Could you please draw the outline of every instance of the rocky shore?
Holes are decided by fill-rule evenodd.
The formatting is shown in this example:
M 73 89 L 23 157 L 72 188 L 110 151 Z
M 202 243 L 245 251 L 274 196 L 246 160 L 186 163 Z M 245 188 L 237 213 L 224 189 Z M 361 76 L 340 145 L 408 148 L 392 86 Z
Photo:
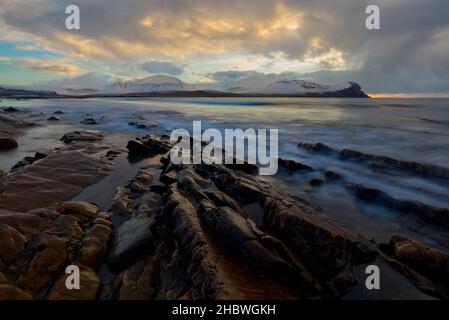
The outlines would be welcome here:
M 154 165 L 143 168 L 117 188 L 109 207 L 102 210 L 94 203 L 73 200 L 80 192 L 102 180 L 114 170 L 115 159 L 123 153 L 117 146 L 104 143 L 104 134 L 94 130 L 77 130 L 64 135 L 61 139 L 66 147 L 41 152 L 20 161 L 8 172 L 0 172 L 0 299 L 80 299 L 84 300 L 105 299 L 137 300 L 152 299 L 338 299 L 365 281 L 356 271 L 367 264 L 382 261 L 392 266 L 425 293 L 438 298 L 449 298 L 449 257 L 447 253 L 399 234 L 392 235 L 389 244 L 369 240 L 347 227 L 337 224 L 303 199 L 285 193 L 254 175 L 257 168 L 247 164 L 242 166 L 208 165 L 175 165 L 170 161 L 168 152 L 172 146 L 166 137 L 147 136 L 127 142 L 127 157 L 132 160 L 149 158 Z M 436 213 L 435 209 L 409 204 L 399 204 L 383 194 L 346 181 L 339 173 L 327 170 L 321 182 L 341 180 L 357 197 L 427 217 L 426 221 L 447 227 L 447 212 Z M 336 151 L 322 144 L 300 144 L 303 148 L 364 162 L 384 165 L 383 171 L 395 167 L 416 174 L 430 176 L 439 168 L 425 168 L 367 155 Z M 65 268 L 70 265 L 79 266 L 81 273 L 81 290 L 67 290 Z M 11 134 L 25 124 L 2 113 L 0 119 L 2 134 Z M 288 172 L 314 172 L 315 168 L 287 159 L 280 159 L 280 166 Z

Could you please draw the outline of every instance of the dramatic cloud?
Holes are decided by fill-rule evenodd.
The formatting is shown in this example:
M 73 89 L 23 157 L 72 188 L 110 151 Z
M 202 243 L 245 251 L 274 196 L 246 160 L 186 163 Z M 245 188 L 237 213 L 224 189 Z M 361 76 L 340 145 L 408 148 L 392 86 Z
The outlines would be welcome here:
M 152 74 L 163 74 L 176 75 L 180 75 L 184 73 L 184 70 L 180 67 L 174 64 L 169 62 L 159 61 L 150 61 L 139 64 L 138 67 L 140 70 L 145 71 Z
M 148 66 L 144 64 L 132 76 L 142 76 L 145 71 L 181 75 L 180 65 L 185 66 L 182 75 L 191 81 L 202 81 L 205 77 L 217 81 L 231 81 L 232 74 L 218 74 L 222 70 L 253 71 L 262 73 L 281 72 L 309 73 L 314 76 L 358 81 L 370 92 L 402 91 L 449 92 L 449 2 L 445 0 L 378 0 L 374 1 L 346 0 L 255 0 L 235 1 L 213 0 L 127 0 L 79 0 L 75 3 L 81 8 L 81 30 L 68 32 L 64 27 L 65 7 L 74 1 L 68 0 L 0 0 L 0 41 L 32 41 L 40 48 L 59 53 L 74 64 L 125 74 L 133 70 L 121 67 L 125 64 L 134 66 L 141 61 L 150 61 Z M 381 30 L 366 30 L 365 25 L 365 9 L 368 4 L 378 4 L 381 9 Z M 167 66 L 156 61 L 170 61 Z
M 48 73 L 65 76 L 77 76 L 82 74 L 82 70 L 76 65 L 70 64 L 65 61 L 60 59 L 40 58 L 21 57 L 19 58 L 4 57 L 0 57 L 0 61 L 8 64 L 13 65 L 19 68 L 41 72 Z

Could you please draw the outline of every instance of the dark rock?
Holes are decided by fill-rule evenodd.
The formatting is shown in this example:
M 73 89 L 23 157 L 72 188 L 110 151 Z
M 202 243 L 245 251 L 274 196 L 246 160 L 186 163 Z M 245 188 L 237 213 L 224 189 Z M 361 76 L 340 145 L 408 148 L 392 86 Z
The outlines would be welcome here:
M 32 300 L 33 298 L 31 295 L 16 286 L 12 285 L 0 285 L 0 300 Z
M 155 154 L 158 152 L 140 142 L 135 140 L 132 140 L 128 142 L 127 147 L 128 150 L 130 154 L 140 156 L 145 156 Z
M 150 190 L 155 193 L 160 194 L 167 192 L 168 188 L 166 185 L 154 184 L 153 184 L 149 186 L 149 188 Z
M 153 239 L 153 235 L 150 229 L 155 222 L 153 218 L 147 217 L 136 217 L 138 218 L 131 219 L 122 224 L 117 231 L 117 237 L 115 241 L 114 247 L 109 256 L 108 263 L 113 269 L 118 270 L 130 265 L 136 259 L 146 250 L 147 250 Z
M 100 131 L 96 130 L 77 130 L 79 131 L 75 131 L 64 134 L 64 136 L 60 140 L 66 143 L 70 143 L 74 141 L 81 141 L 90 142 L 103 140 L 104 136 L 104 133 Z
M 88 117 L 81 121 L 82 124 L 91 125 L 97 125 L 98 123 L 98 121 L 94 118 L 92 117 Z
M 413 279 L 422 290 L 432 295 L 446 299 L 449 298 L 449 254 L 445 252 L 429 247 L 425 245 L 400 234 L 394 234 L 391 239 L 389 244 L 379 244 L 380 248 L 392 259 L 389 262 L 407 276 Z
M 8 150 L 13 149 L 18 147 L 18 145 L 17 141 L 12 138 L 6 138 L 0 137 L 0 150 Z
M 333 171 L 332 171 L 329 170 L 325 172 L 325 176 L 326 180 L 331 181 L 333 181 L 342 179 L 342 176 L 339 174 Z
M 408 161 L 400 160 L 384 156 L 381 156 L 363 153 L 355 150 L 347 149 L 343 149 L 340 153 L 340 159 L 365 162 L 373 168 L 382 169 L 389 169 L 400 170 L 420 176 L 439 179 L 449 179 L 449 168 L 429 164 L 425 164 L 412 161 Z
M 311 179 L 309 182 L 311 186 L 315 187 L 320 186 L 324 184 L 324 181 L 322 179 L 316 178 L 315 179 Z
M 28 166 L 34 163 L 47 157 L 48 155 L 43 153 L 37 152 L 36 152 L 34 157 L 26 157 L 14 165 L 11 169 L 12 172 L 17 170 L 18 169 Z
M 56 116 L 52 116 L 48 118 L 47 121 L 58 121 L 62 120 L 60 117 Z
M 312 151 L 324 153 L 333 153 L 334 151 L 333 149 L 329 147 L 324 144 L 319 142 L 315 143 L 304 142 L 298 144 L 299 147 Z
M 415 200 L 399 199 L 393 197 L 383 191 L 358 184 L 352 184 L 350 183 L 345 186 L 350 190 L 353 191 L 356 196 L 360 199 L 368 202 L 372 202 L 392 209 L 405 214 L 413 214 L 425 221 L 436 224 L 449 229 L 449 209 L 445 208 L 441 208 L 419 202 Z
M 133 126 L 139 129 L 144 129 L 150 127 L 154 127 L 157 125 L 151 124 L 150 125 L 140 122 L 132 121 L 128 123 L 129 126 Z
M 168 185 L 172 184 L 173 183 L 177 182 L 177 175 L 176 171 L 172 170 L 173 171 L 170 171 L 161 175 L 160 177 L 160 181 L 165 184 Z
M 4 263 L 11 263 L 17 259 L 24 249 L 27 242 L 28 242 L 27 238 L 14 228 L 8 225 L 4 224 L 0 224 L 0 260 Z
M 307 165 L 291 160 L 279 158 L 278 162 L 280 166 L 288 170 L 289 171 L 313 171 L 313 168 Z
M 20 109 L 13 107 L 6 107 L 8 108 L 3 108 L 4 113 L 5 112 L 12 113 L 19 112 L 20 110 Z

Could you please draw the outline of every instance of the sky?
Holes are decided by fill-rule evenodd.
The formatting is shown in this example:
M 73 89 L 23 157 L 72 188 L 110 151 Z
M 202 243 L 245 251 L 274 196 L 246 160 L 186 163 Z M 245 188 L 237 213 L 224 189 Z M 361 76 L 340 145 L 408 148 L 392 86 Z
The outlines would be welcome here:
M 380 97 L 386 94 L 393 96 L 449 96 L 449 0 L 439 0 L 208 0 L 0 0 L 0 84 L 12 86 L 63 85 L 96 86 L 109 81 L 138 79 L 157 74 L 171 75 L 190 83 L 210 84 L 225 87 L 242 78 L 253 75 L 312 79 L 324 82 L 356 81 L 367 92 Z M 380 7 L 381 30 L 367 30 L 365 26 L 365 8 L 372 3 Z M 65 8 L 73 3 L 80 8 L 81 30 L 66 30 L 65 25 L 66 15 Z

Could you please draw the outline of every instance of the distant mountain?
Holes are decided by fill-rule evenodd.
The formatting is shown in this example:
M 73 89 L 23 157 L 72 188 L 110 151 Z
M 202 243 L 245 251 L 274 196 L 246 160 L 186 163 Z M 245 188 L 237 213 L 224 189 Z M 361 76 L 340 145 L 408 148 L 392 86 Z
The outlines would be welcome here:
M 309 96 L 366 97 L 360 86 L 353 82 L 345 82 L 337 84 L 324 84 L 309 80 L 284 79 L 280 80 L 274 76 L 256 75 L 240 79 L 234 83 L 230 88 L 223 90 L 208 90 L 198 85 L 189 84 L 175 77 L 161 75 L 157 75 L 134 81 L 118 82 L 108 86 L 101 90 L 105 93 L 116 94 L 128 94 L 140 95 L 146 93 L 152 96 L 166 96 L 171 94 L 178 96 L 212 95 L 231 96 Z
M 155 75 L 140 80 L 132 81 L 121 81 L 107 86 L 102 90 L 106 93 L 131 93 L 152 92 L 150 93 L 159 92 L 172 92 L 187 91 L 191 91 L 195 90 L 195 86 L 187 83 L 175 77 L 162 75 Z
M 238 80 L 233 87 L 229 88 L 228 91 L 236 93 L 262 94 L 265 95 L 310 95 L 329 94 L 338 92 L 348 89 L 356 94 L 357 85 L 360 91 L 361 90 L 360 86 L 353 82 L 346 82 L 335 84 L 325 84 L 309 80 L 289 79 L 273 80 L 265 76 L 254 76 Z
M 34 88 L 11 89 L 0 88 L 0 96 L 21 97 L 61 96 L 100 97 L 126 96 L 143 97 L 167 97 L 171 96 L 176 97 L 244 97 L 271 96 L 294 97 L 367 97 L 358 84 L 353 82 L 346 82 L 335 84 L 327 84 L 311 80 L 289 78 L 273 74 L 265 75 L 254 75 L 237 80 L 226 89 L 211 85 L 196 85 L 187 83 L 173 76 L 156 75 L 137 80 L 124 81 L 120 80 L 114 82 L 105 77 L 98 77 L 93 74 L 86 74 L 78 78 L 66 79 L 58 82 L 48 83 L 40 88 L 57 90 L 55 91 L 41 91 Z
M 58 94 L 54 91 L 31 90 L 29 90 L 12 88 L 8 88 L 0 87 L 0 97 L 45 97 L 58 96 Z

